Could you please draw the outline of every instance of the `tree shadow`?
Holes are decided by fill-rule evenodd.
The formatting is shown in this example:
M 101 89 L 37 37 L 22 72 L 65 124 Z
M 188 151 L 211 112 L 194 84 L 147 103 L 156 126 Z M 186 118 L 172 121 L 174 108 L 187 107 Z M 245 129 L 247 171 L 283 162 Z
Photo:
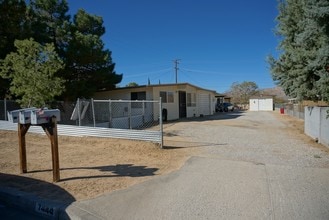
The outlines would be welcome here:
M 110 172 L 110 174 L 98 175 L 85 176 L 81 176 L 65 178 L 61 178 L 58 182 L 64 181 L 82 179 L 102 178 L 123 177 L 140 177 L 157 175 L 154 173 L 160 169 L 156 168 L 149 168 L 145 166 L 135 166 L 132 164 L 119 164 L 115 165 L 104 166 L 90 167 L 78 167 L 64 168 L 60 168 L 60 171 L 69 170 L 97 170 L 103 172 Z M 43 170 L 38 170 L 28 171 L 27 173 L 49 172 L 53 170 L 51 169 L 45 169 Z

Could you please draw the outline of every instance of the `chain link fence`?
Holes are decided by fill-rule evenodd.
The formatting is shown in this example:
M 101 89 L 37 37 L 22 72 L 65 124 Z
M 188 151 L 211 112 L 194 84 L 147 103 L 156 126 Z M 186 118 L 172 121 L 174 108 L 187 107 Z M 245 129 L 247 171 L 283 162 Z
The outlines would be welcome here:
M 163 130 L 162 119 L 162 108 L 161 101 L 148 101 L 112 100 L 108 100 L 78 99 L 75 103 L 71 102 L 57 102 L 49 103 L 46 107 L 53 109 L 59 109 L 61 113 L 61 120 L 57 124 L 70 125 L 75 125 L 81 128 L 86 127 L 117 129 L 107 131 L 113 134 L 117 133 L 117 138 L 134 138 L 142 140 L 150 140 L 154 139 L 162 145 L 163 142 L 162 137 Z M 17 102 L 9 100 L 0 100 L 0 120 L 8 120 L 7 116 L 7 112 L 19 109 L 21 108 Z M 89 130 L 85 129 L 87 133 L 86 135 L 88 135 Z M 103 132 L 103 130 L 99 130 L 99 134 Z
M 138 129 L 138 130 L 154 128 L 155 129 L 160 126 L 160 122 L 161 112 L 158 110 L 161 109 L 159 101 L 143 101 L 135 100 L 137 101 L 123 100 L 108 100 L 78 99 L 76 103 L 70 102 L 64 102 L 60 101 L 49 103 L 47 107 L 54 109 L 59 109 L 61 113 L 61 120 L 59 124 L 84 126 L 127 129 Z M 13 111 L 21 108 L 17 102 L 4 99 L 6 100 L 0 100 L 0 120 L 8 120 L 7 116 L 7 112 Z
M 10 111 L 16 110 L 21 108 L 20 107 L 18 103 L 14 101 L 10 100 L 9 100 L 3 99 L 5 100 L 0 100 L 0 120 L 8 120 L 7 112 Z
M 304 110 L 304 108 L 305 106 L 301 104 L 285 104 L 284 107 L 285 110 L 284 110 L 286 114 L 287 114 L 296 118 L 304 120 L 305 115 Z
M 158 130 L 161 121 L 160 118 L 161 115 L 159 110 L 161 103 L 158 101 L 143 101 L 135 100 L 137 101 L 123 100 L 84 100 L 78 99 L 70 119 L 76 121 L 77 125 L 81 126 L 104 127 L 108 128 L 131 129 L 143 130 L 144 129 L 153 129 Z

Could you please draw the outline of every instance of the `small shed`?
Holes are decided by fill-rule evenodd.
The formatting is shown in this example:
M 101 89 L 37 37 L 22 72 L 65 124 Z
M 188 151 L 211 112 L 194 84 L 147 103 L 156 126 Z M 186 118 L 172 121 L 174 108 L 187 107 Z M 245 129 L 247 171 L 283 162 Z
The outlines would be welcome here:
M 249 99 L 249 110 L 252 111 L 273 111 L 273 97 L 253 97 Z

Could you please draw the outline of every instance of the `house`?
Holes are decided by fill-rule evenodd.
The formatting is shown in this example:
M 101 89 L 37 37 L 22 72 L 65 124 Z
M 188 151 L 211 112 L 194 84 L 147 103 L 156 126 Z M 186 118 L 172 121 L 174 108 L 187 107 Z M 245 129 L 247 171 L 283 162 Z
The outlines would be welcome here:
M 100 100 L 105 100 L 109 99 L 116 100 L 159 100 L 161 96 L 163 110 L 162 111 L 164 120 L 174 120 L 182 118 L 198 117 L 206 115 L 212 115 L 215 111 L 216 97 L 215 99 L 216 92 L 211 90 L 204 89 L 188 83 L 178 83 L 176 84 L 142 85 L 144 86 L 128 87 L 118 88 L 108 91 L 97 92 L 93 98 Z M 154 104 L 154 112 L 157 113 L 154 117 L 158 117 L 159 107 Z
M 269 96 L 264 96 L 260 97 L 251 97 L 249 100 L 249 110 L 252 111 L 273 111 L 274 108 L 273 103 L 273 97 Z

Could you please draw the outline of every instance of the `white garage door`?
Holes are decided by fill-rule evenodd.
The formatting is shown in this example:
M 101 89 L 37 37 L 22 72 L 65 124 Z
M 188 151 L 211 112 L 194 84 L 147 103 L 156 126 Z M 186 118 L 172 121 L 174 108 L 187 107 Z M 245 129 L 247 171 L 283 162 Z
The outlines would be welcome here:
M 268 99 L 264 98 L 266 99 L 250 99 L 250 111 L 272 111 L 273 109 L 273 99 Z
M 259 110 L 262 111 L 272 111 L 273 109 L 273 103 L 272 99 L 259 99 Z
M 198 106 L 199 114 L 206 115 L 210 115 L 210 110 L 211 112 L 210 105 L 210 95 L 205 93 L 199 93 L 198 96 Z

